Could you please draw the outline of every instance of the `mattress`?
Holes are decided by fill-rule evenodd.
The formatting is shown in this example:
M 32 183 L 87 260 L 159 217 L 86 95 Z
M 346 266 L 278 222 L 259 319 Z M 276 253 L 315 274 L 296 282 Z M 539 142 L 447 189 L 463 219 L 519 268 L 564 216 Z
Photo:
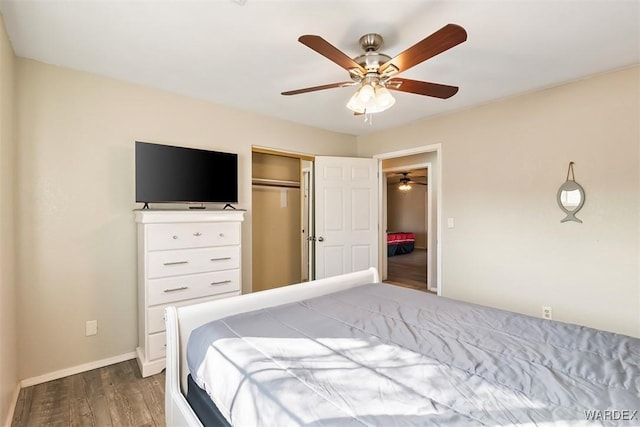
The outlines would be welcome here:
M 639 416 L 631 411 L 640 409 L 640 339 L 455 301 L 421 292 L 384 284 L 370 284 L 312 299 L 228 317 L 207 324 L 193 331 L 189 339 L 187 354 L 188 365 L 194 381 L 207 394 L 230 424 L 239 426 L 288 425 L 441 425 L 446 426 L 503 425 L 589 425 L 588 417 L 599 419 L 598 424 L 639 425 Z M 625 411 L 625 419 L 606 420 L 611 411 Z
M 228 422 L 213 403 L 207 393 L 195 384 L 191 375 L 188 375 L 187 380 L 187 394 L 186 399 L 194 412 L 203 425 L 207 427 L 231 427 Z
M 415 240 L 415 234 L 408 232 L 387 232 L 387 256 L 393 256 L 410 253 L 414 250 Z

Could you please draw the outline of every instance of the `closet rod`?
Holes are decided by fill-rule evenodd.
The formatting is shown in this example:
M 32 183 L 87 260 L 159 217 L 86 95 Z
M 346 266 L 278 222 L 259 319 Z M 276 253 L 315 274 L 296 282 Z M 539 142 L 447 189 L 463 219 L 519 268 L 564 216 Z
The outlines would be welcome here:
M 300 188 L 300 182 L 294 181 L 280 180 L 260 178 L 252 178 L 252 185 L 261 186 L 277 187 L 292 188 Z

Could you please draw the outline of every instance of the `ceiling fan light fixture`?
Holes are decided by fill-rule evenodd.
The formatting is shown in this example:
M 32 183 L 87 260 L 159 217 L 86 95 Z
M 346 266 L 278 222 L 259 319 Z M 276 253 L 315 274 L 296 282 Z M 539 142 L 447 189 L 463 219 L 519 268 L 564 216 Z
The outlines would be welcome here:
M 378 86 L 375 91 L 376 95 L 376 104 L 380 110 L 378 111 L 383 111 L 391 107 L 395 104 L 395 99 L 387 88 L 383 86 Z
M 350 99 L 347 104 L 346 106 L 352 111 L 359 114 L 364 114 L 365 110 L 365 106 L 360 100 L 359 96 L 359 91 L 357 91 Z
M 385 87 L 379 84 L 375 86 L 371 83 L 368 82 L 363 84 L 361 88 L 352 96 L 347 104 L 347 106 L 350 110 L 360 114 L 371 114 L 381 112 L 386 110 L 395 104 L 395 99 Z
M 411 188 L 412 188 L 410 184 L 404 182 L 400 184 L 398 188 L 400 191 L 404 191 L 405 192 L 411 190 Z
M 377 95 L 375 89 L 371 84 L 366 83 L 357 91 L 357 95 L 360 101 L 365 105 L 369 103 L 375 99 Z

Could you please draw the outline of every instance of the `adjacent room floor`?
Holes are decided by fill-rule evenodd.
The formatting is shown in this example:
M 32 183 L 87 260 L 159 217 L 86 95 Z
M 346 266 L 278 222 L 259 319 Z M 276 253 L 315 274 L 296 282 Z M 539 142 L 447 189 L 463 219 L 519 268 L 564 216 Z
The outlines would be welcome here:
M 415 249 L 412 253 L 388 257 L 387 282 L 418 290 L 427 291 L 427 251 L 423 249 Z

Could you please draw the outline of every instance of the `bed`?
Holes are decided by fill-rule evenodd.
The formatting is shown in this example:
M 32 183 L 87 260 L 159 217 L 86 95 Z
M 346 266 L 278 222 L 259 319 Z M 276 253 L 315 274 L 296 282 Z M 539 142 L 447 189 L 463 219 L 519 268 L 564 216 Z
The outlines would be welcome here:
M 205 425 L 432 425 L 455 426 L 486 425 L 591 425 L 587 418 L 595 419 L 597 425 L 639 425 L 640 393 L 640 339 L 459 302 L 381 283 L 374 269 L 361 272 L 177 309 L 172 307 L 166 309 L 167 337 L 166 409 L 167 425 L 202 425 L 193 408 L 201 414 L 210 409 L 218 418 L 206 418 Z M 186 398 L 190 387 L 198 393 L 190 405 Z
M 410 253 L 414 250 L 415 240 L 415 234 L 410 232 L 387 232 L 387 256 L 390 257 L 398 255 L 406 254 Z

